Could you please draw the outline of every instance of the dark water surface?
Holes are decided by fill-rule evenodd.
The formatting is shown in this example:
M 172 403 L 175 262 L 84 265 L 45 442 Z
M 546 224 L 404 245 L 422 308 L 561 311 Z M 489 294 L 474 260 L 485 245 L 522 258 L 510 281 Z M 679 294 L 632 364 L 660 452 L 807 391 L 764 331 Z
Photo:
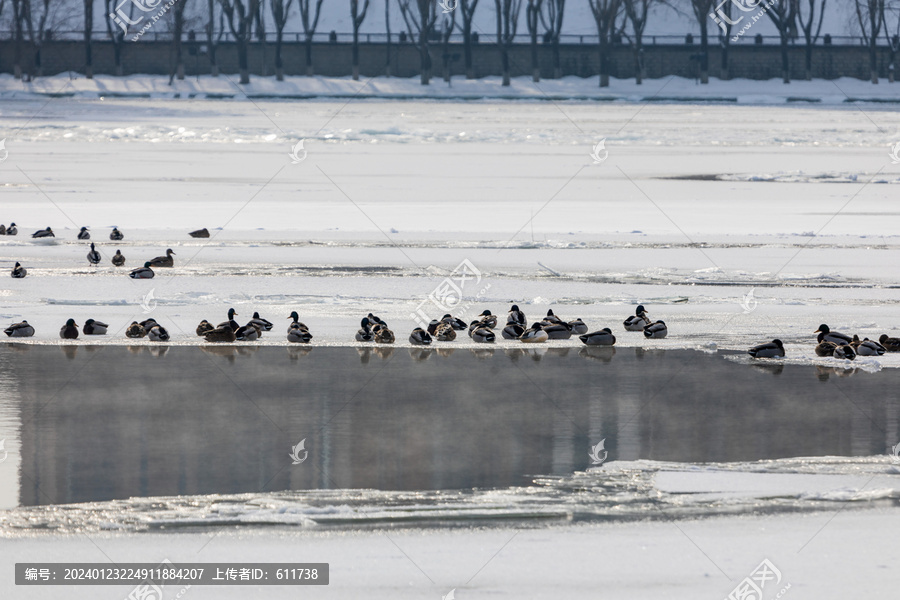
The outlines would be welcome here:
M 755 367 L 697 351 L 646 351 L 638 349 L 442 350 L 327 348 L 37 346 L 0 344 L 0 423 L 8 433 L 6 447 L 17 450 L 0 467 L 0 485 L 18 485 L 18 504 L 23 506 L 159 496 L 317 489 L 442 490 L 527 485 L 532 474 L 561 475 L 591 467 L 590 447 L 605 438 L 610 461 L 644 459 L 694 463 L 742 461 L 820 455 L 866 456 L 886 453 L 898 428 L 900 370 L 839 377 L 836 371 L 809 366 Z M 291 448 L 304 439 L 308 458 L 292 466 Z

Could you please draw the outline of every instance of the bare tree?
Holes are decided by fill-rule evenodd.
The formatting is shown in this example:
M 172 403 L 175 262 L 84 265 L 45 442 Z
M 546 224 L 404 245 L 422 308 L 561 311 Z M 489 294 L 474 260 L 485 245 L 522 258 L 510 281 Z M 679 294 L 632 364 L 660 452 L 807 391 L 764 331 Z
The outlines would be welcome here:
M 218 0 L 225 16 L 237 46 L 240 77 L 240 84 L 250 84 L 249 67 L 249 43 L 252 36 L 252 24 L 259 0 L 246 0 Z
M 123 20 L 118 13 L 117 0 L 104 0 L 104 7 L 106 14 L 105 20 L 107 33 L 113 46 L 114 64 L 114 72 L 116 76 L 122 76 L 124 73 L 122 62 L 122 52 L 125 42 L 124 38 L 127 33 L 127 27 L 133 16 L 133 12 L 134 4 L 129 2 L 130 12 L 128 16 L 128 21 Z
M 12 0 L 13 15 L 14 55 L 14 75 L 15 79 L 22 79 L 23 75 L 22 64 L 22 48 L 24 41 L 24 33 L 27 27 L 26 23 L 30 22 L 30 4 L 29 0 Z
M 716 8 L 715 14 L 711 13 L 709 16 L 718 24 L 721 29 L 719 36 L 719 41 L 721 48 L 720 55 L 721 59 L 720 68 L 720 79 L 725 80 L 730 79 L 729 56 L 731 37 L 731 31 L 734 25 L 737 21 L 732 21 L 732 12 L 733 2 L 728 1 L 720 4 Z
M 359 5 L 359 0 L 350 0 L 351 15 L 353 31 L 352 54 L 352 76 L 354 80 L 359 80 L 359 31 L 360 27 L 364 20 L 369 6 L 369 0 L 364 0 L 361 11 Z M 385 0 L 387 4 L 390 0 Z
M 528 0 L 528 4 L 526 8 L 526 21 L 530 37 L 532 70 L 533 82 L 540 82 L 540 68 L 538 50 L 538 28 L 543 0 Z
M 790 83 L 790 62 L 788 50 L 788 42 L 797 33 L 797 19 L 799 7 L 799 0 L 776 0 L 766 13 L 779 32 L 780 42 L 783 83 Z
M 184 72 L 183 49 L 182 39 L 184 27 L 184 12 L 189 0 L 177 0 L 172 9 L 173 17 L 174 21 L 173 26 L 173 44 L 172 48 L 174 63 L 170 76 L 169 85 L 171 85 L 175 77 L 179 80 L 184 80 Z
M 885 2 L 884 16 L 884 32 L 890 51 L 890 59 L 888 76 L 890 84 L 895 82 L 895 70 L 897 54 L 900 52 L 900 0 L 889 0 Z
M 385 24 L 387 37 L 386 48 L 386 52 L 385 77 L 391 77 L 392 50 L 391 31 L 390 10 L 391 0 L 385 0 Z
M 46 40 L 49 27 L 48 23 L 50 15 L 51 0 L 41 0 L 42 9 L 35 27 L 33 19 L 29 19 L 29 37 L 34 48 L 33 57 L 33 65 L 34 67 L 33 76 L 39 77 L 43 75 L 42 58 L 42 52 L 43 44 Z M 33 0 L 28 0 L 29 4 L 29 14 L 33 11 L 31 7 Z
M 210 63 L 211 75 L 218 78 L 219 73 L 219 69 L 217 61 L 217 47 L 219 42 L 224 34 L 224 13 L 221 9 L 216 12 L 217 0 L 207 0 L 207 22 L 205 27 L 207 38 L 207 50 Z M 219 25 L 217 32 L 216 25 L 216 16 L 218 16 Z
M 877 53 L 877 39 L 884 25 L 885 11 L 885 0 L 854 0 L 855 10 L 862 35 L 869 49 L 869 56 L 871 83 L 878 84 Z
M 459 0 L 459 4 L 462 14 L 462 27 L 464 51 L 464 63 L 467 79 L 475 79 L 475 74 L 473 65 L 472 50 L 472 23 L 475 11 L 479 0 Z
M 276 35 L 275 58 L 276 81 L 284 81 L 284 73 L 282 53 L 283 33 L 289 14 L 293 0 L 270 0 L 270 6 L 275 26 Z
M 709 17 L 715 0 L 691 0 L 692 9 L 700 27 L 701 41 L 699 72 L 701 84 L 708 84 L 709 80 L 708 72 L 709 70 L 709 44 L 708 25 Z
M 402 16 L 412 39 L 417 42 L 417 46 L 420 56 L 420 81 L 423 86 L 430 83 L 432 64 L 429 46 L 429 38 L 434 29 L 437 18 L 436 7 L 437 3 L 433 0 L 398 0 Z
M 615 28 L 615 24 L 622 7 L 622 0 L 588 0 L 594 17 L 599 39 L 598 46 L 600 80 L 599 87 L 609 87 L 609 48 L 611 35 Z
M 516 34 L 522 2 L 522 0 L 495 0 L 497 35 L 497 43 L 501 53 L 502 86 L 510 86 L 510 68 L 509 53 Z
M 643 79 L 646 75 L 644 60 L 643 41 L 643 35 L 647 24 L 648 14 L 654 5 L 659 3 L 661 0 L 624 0 L 624 7 L 626 16 L 632 27 L 632 35 L 628 36 L 632 43 L 631 43 L 635 58 L 636 84 L 642 84 Z
M 545 30 L 545 35 L 549 40 L 552 47 L 554 78 L 561 78 L 562 74 L 559 45 L 565 6 L 565 0 L 545 0 L 544 5 L 548 10 L 540 12 L 540 18 Z
M 85 50 L 85 76 L 88 80 L 93 78 L 92 47 L 92 34 L 93 18 L 94 0 L 83 0 L 84 12 L 84 29 L 83 34 Z
M 456 14 L 454 9 L 443 13 L 441 20 L 442 63 L 443 69 L 443 77 L 445 82 L 451 83 L 451 69 L 450 38 L 456 26 Z
M 256 10 L 254 15 L 255 33 L 261 52 L 261 72 L 262 76 L 267 76 L 267 53 L 265 19 L 264 5 L 265 0 L 260 0 L 257 5 Z
M 312 45 L 313 39 L 318 23 L 321 7 L 323 0 L 315 0 L 314 8 L 312 11 L 310 6 L 311 0 L 298 0 L 302 24 L 305 36 L 306 76 L 313 76 L 312 55 Z
M 809 82 L 812 78 L 812 49 L 820 34 L 827 0 L 801 0 L 798 4 L 797 17 L 800 27 L 803 32 L 805 41 L 805 79 Z M 805 2 L 807 8 L 805 15 L 802 7 Z

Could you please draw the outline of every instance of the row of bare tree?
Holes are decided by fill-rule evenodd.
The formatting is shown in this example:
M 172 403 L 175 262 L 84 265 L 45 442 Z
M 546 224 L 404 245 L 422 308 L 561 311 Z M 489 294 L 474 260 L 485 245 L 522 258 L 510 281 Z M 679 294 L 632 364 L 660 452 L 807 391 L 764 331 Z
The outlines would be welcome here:
M 655 9 L 664 7 L 693 15 L 700 29 L 700 49 L 695 58 L 701 83 L 708 83 L 710 23 L 721 48 L 721 75 L 728 79 L 730 44 L 735 35 L 744 35 L 747 25 L 766 15 L 779 32 L 783 79 L 790 82 L 789 44 L 802 36 L 805 43 L 805 74 L 810 80 L 812 71 L 812 49 L 820 37 L 827 0 L 587 0 L 598 33 L 599 86 L 609 86 L 611 45 L 625 39 L 633 52 L 637 84 L 646 76 L 643 43 L 645 28 Z M 296 4 L 304 35 L 306 74 L 313 75 L 312 46 L 324 0 L 206 0 L 204 7 L 201 0 L 103 0 L 107 35 L 113 45 L 116 75 L 123 74 L 122 51 L 128 40 L 138 39 L 151 22 L 164 21 L 172 33 L 172 67 L 170 80 L 184 78 L 182 35 L 188 21 L 204 31 L 211 73 L 218 76 L 217 48 L 228 30 L 236 45 L 241 83 L 249 83 L 249 44 L 265 41 L 269 23 L 274 27 L 275 76 L 283 81 L 282 47 L 285 27 Z M 465 73 L 468 78 L 475 78 L 472 47 L 478 32 L 473 20 L 480 0 L 386 0 L 384 20 L 388 36 L 385 74 L 391 76 L 391 7 L 398 9 L 409 37 L 420 56 L 420 83 L 428 85 L 433 75 L 431 43 L 441 43 L 443 78 L 450 80 L 450 37 L 457 29 L 462 32 Z M 541 79 L 539 40 L 550 47 L 554 78 L 561 77 L 560 42 L 567 0 L 493 0 L 496 18 L 496 43 L 500 54 L 503 86 L 510 85 L 511 60 L 510 51 L 516 37 L 523 7 L 530 44 L 531 71 L 535 82 Z M 0 18 L 8 2 L 13 13 L 6 18 L 13 23 L 15 77 L 23 77 L 23 44 L 33 47 L 33 67 L 26 76 L 42 76 L 41 49 L 52 34 L 51 19 L 63 24 L 73 12 L 63 10 L 68 0 L 0 0 Z M 897 37 L 900 32 L 900 0 L 830 0 L 856 14 L 857 25 L 869 49 L 872 81 L 878 83 L 877 57 L 879 36 L 884 36 L 891 50 L 892 63 L 898 49 Z M 369 12 L 370 0 L 349 0 L 352 34 L 352 78 L 359 79 L 359 31 Z M 92 77 L 92 32 L 95 0 L 82 0 L 86 77 Z M 185 17 L 190 3 L 196 16 Z M 54 18 L 62 11 L 67 17 Z M 261 42 L 265 54 L 268 45 Z

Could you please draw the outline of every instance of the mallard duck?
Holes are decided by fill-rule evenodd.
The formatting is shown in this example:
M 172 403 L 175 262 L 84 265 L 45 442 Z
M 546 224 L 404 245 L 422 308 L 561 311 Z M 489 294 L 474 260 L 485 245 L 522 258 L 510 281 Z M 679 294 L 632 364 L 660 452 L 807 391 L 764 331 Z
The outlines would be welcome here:
M 89 319 L 85 321 L 83 328 L 83 333 L 86 335 L 103 335 L 107 333 L 108 325 L 104 323 L 97 321 L 93 319 Z
M 424 330 L 420 327 L 416 327 L 412 332 L 409 337 L 409 343 L 416 345 L 428 345 L 432 343 L 432 338 L 427 331 Z
M 661 339 L 667 337 L 667 326 L 662 320 L 658 320 L 654 323 L 646 325 L 643 329 L 645 337 L 652 339 Z
M 102 258 L 99 252 L 95 250 L 95 245 L 93 242 L 90 246 L 90 250 L 87 255 L 87 259 L 91 265 L 96 265 L 101 262 Z
M 47 229 L 37 231 L 32 234 L 32 238 L 37 238 L 56 237 L 50 227 L 45 228 Z
M 121 253 L 121 251 L 117 249 L 115 254 L 112 258 L 111 261 L 114 266 L 120 267 L 125 265 L 125 257 Z
M 4 330 L 5 334 L 10 337 L 30 337 L 34 335 L 35 331 L 33 327 L 24 320 L 22 322 L 13 324 Z
M 258 312 L 254 312 L 252 317 L 251 322 L 259 326 L 262 331 L 271 331 L 273 327 L 273 323 L 272 323 L 267 320 L 260 317 Z
M 309 343 L 312 338 L 312 336 L 307 329 L 298 322 L 293 322 L 290 326 L 287 335 L 287 341 L 294 343 Z
M 385 325 L 378 323 L 373 328 L 374 340 L 376 343 L 387 344 L 391 344 L 395 342 L 395 334 Z
M 588 331 L 587 325 L 583 322 L 581 318 L 577 318 L 577 319 L 567 322 L 573 334 L 578 335 L 586 334 Z
M 63 339 L 77 339 L 79 334 L 78 330 L 78 326 L 73 319 L 69 318 L 66 323 L 60 330 L 60 337 Z
M 480 315 L 480 323 L 484 326 L 493 329 L 497 326 L 497 317 L 492 314 L 490 310 L 486 310 Z
M 547 333 L 542 327 L 540 323 L 535 323 L 520 336 L 519 340 L 525 343 L 540 343 L 545 342 L 549 339 L 549 335 Z
M 87 227 L 81 227 L 80 231 L 77 235 L 77 239 L 82 240 L 89 240 L 91 236 Z
M 552 309 L 547 311 L 547 315 L 541 321 L 550 324 L 564 324 L 563 320 L 561 319 L 553 313 Z
M 138 322 L 134 321 L 128 327 L 125 332 L 126 337 L 131 338 L 142 338 L 146 336 L 146 332 L 142 326 Z
M 14 267 L 11 273 L 12 278 L 24 278 L 27 274 L 27 270 L 21 266 L 19 262 L 16 262 Z
M 518 339 L 525 331 L 525 327 L 517 323 L 508 323 L 501 332 L 502 338 L 511 340 L 514 339 Z
M 824 357 L 833 356 L 834 351 L 837 346 L 834 342 L 824 341 L 819 342 L 815 348 L 815 352 L 817 356 Z
M 772 342 L 763 344 L 753 347 L 748 350 L 749 355 L 755 358 L 772 358 L 783 357 L 785 356 L 785 352 L 782 341 L 778 339 L 774 339 Z
M 206 333 L 214 329 L 213 325 L 204 319 L 201 323 L 197 326 L 196 331 L 197 336 L 203 337 Z
M 853 347 L 848 344 L 846 345 L 836 345 L 833 352 L 832 356 L 836 359 L 840 359 L 853 360 L 856 358 L 856 352 Z
M 481 324 L 471 331 L 470 336 L 474 342 L 481 343 L 493 343 L 495 340 L 495 335 L 492 329 L 482 324 Z
M 546 324 L 541 323 L 542 330 L 547 334 L 549 339 L 568 339 L 572 336 L 572 331 L 568 324 L 568 323 L 561 322 L 556 324 Z
M 622 323 L 627 331 L 643 331 L 646 326 L 650 324 L 650 320 L 643 305 L 638 305 L 635 312 L 635 315 L 629 317 Z
M 299 321 L 299 315 L 297 311 L 292 311 L 288 318 L 292 320 L 292 322 L 289 327 L 289 330 L 296 325 L 300 327 L 301 329 L 308 330 L 308 327 L 303 323 Z
M 141 322 L 140 323 L 141 327 L 147 332 L 153 327 L 159 325 L 154 318 L 150 318 Z
M 124 235 L 115 227 L 114 227 L 109 237 L 111 241 L 119 241 L 124 239 Z
M 831 331 L 826 324 L 821 324 L 815 333 L 819 334 L 817 338 L 817 342 L 829 341 L 839 345 L 849 345 L 852 341 L 852 337 L 843 333 Z
M 221 326 L 205 332 L 204 336 L 207 342 L 233 342 L 236 340 L 235 331 L 226 323 Z
M 436 331 L 438 326 L 442 323 L 436 319 L 432 319 L 428 325 L 427 324 L 426 330 L 430 335 L 434 335 Z
M 210 236 L 208 229 L 204 228 L 202 229 L 196 230 L 188 233 L 193 238 L 209 238 Z
M 512 305 L 508 312 L 507 319 L 507 324 L 516 324 L 520 325 L 524 327 L 527 323 L 525 314 L 519 309 L 518 305 Z
M 169 334 L 166 329 L 161 326 L 156 324 L 147 331 L 147 336 L 150 341 L 168 341 L 170 338 Z
M 0 224 L 0 235 L 6 236 L 6 226 L 2 224 Z
M 228 321 L 218 324 L 216 328 L 220 328 L 224 326 L 228 326 L 231 327 L 232 331 L 236 332 L 240 327 L 238 323 L 233 319 L 237 314 L 234 308 L 229 308 L 227 315 L 228 317 Z
M 457 331 L 461 331 L 466 330 L 468 326 L 467 326 L 465 322 L 458 318 L 453 318 L 450 314 L 446 314 L 442 317 L 441 321 L 449 324 L 453 329 Z
M 374 315 L 370 312 L 367 317 L 371 326 L 374 328 L 375 325 L 381 325 L 386 327 L 387 323 L 379 317 Z
M 579 338 L 586 346 L 611 346 L 615 344 L 616 338 L 613 334 L 610 328 L 604 328 L 600 330 L 592 333 L 580 335 Z
M 14 236 L 18 234 L 17 228 L 15 223 L 11 223 L 9 227 L 6 230 L 6 231 L 5 235 L 10 236 Z
M 145 262 L 144 266 L 133 270 L 129 273 L 128 277 L 135 279 L 152 279 L 155 275 L 154 271 L 151 268 L 151 262 Z
M 457 337 L 457 333 L 449 323 L 441 322 L 436 328 L 433 334 L 434 337 L 437 341 L 446 342 L 454 341 Z
M 235 336 L 238 341 L 256 341 L 261 335 L 261 330 L 256 324 L 251 321 L 246 325 L 238 328 L 235 332 Z
M 167 249 L 165 256 L 159 256 L 154 258 L 150 261 L 150 266 L 155 267 L 174 267 L 174 259 L 171 257 L 176 254 L 171 249 Z
M 356 334 L 356 341 L 363 342 L 370 342 L 374 340 L 374 335 L 371 329 L 370 321 L 369 321 L 368 317 L 364 317 L 361 321 L 361 327 Z
M 900 338 L 890 337 L 886 334 L 882 334 L 879 339 L 880 344 L 885 348 L 887 352 L 900 352 Z
M 866 338 L 860 342 L 858 335 L 854 335 L 851 345 L 859 356 L 880 356 L 885 354 L 886 350 L 880 343 L 870 340 Z

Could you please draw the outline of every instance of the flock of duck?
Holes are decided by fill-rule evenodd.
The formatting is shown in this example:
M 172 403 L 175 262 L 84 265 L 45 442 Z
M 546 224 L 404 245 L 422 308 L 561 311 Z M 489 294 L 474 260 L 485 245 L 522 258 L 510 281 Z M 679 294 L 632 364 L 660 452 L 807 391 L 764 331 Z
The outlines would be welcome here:
M 858 335 L 851 336 L 840 332 L 831 331 L 827 324 L 821 324 L 814 333 L 818 334 L 815 352 L 819 357 L 833 357 L 839 359 L 853 360 L 858 356 L 880 356 L 888 352 L 900 352 L 900 338 L 890 337 L 886 334 L 882 334 L 877 342 L 866 338 L 860 340 Z M 748 352 L 753 358 L 778 358 L 786 356 L 782 340 L 776 339 L 771 342 L 750 348 Z

